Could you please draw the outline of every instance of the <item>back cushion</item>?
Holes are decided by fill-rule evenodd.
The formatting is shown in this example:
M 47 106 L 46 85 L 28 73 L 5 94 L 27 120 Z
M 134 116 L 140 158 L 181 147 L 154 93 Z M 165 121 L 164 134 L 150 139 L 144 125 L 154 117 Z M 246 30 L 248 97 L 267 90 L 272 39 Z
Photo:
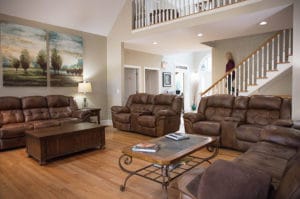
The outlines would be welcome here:
M 231 116 L 232 109 L 234 98 L 234 96 L 230 95 L 215 95 L 208 97 L 206 105 L 205 114 L 205 116 L 207 120 L 216 121 L 221 121 L 225 118 L 223 117 L 227 117 Z
M 39 96 L 27 96 L 29 97 L 24 97 L 21 99 L 22 103 L 22 108 L 24 109 L 41 108 L 47 108 L 47 99 L 45 97 Z
M 246 114 L 248 106 L 249 97 L 243 96 L 239 96 L 235 98 L 233 108 L 232 117 L 235 117 L 240 119 L 240 121 L 244 122 L 246 119 Z
M 71 117 L 72 115 L 72 111 L 70 107 L 52 107 L 54 108 L 49 108 L 50 115 L 52 119 L 56 119 L 63 118 Z
M 206 106 L 208 99 L 208 97 L 201 97 L 201 99 L 199 103 L 198 109 L 198 113 L 205 113 Z
M 266 125 L 270 124 L 275 120 L 279 119 L 280 117 L 280 113 L 281 103 L 282 101 L 280 97 L 272 96 L 262 96 L 258 95 L 256 96 L 251 96 L 249 102 L 248 108 L 249 106 L 249 108 L 247 112 L 246 119 L 247 123 L 251 124 Z
M 2 124 L 17 123 L 24 122 L 24 118 L 22 110 L 3 110 L 5 111 L 0 111 L 0 124 Z
M 131 112 L 135 113 L 146 112 L 151 112 L 153 108 L 152 100 L 152 95 L 147 94 L 143 93 L 138 93 L 140 94 L 135 94 L 130 96 L 127 102 L 127 106 L 129 106 Z
M 156 114 L 158 111 L 163 110 L 172 109 L 172 105 L 174 100 L 176 96 L 175 95 L 159 94 L 154 97 L 154 104 L 155 104 L 153 109 L 153 113 Z
M 70 105 L 69 97 L 61 95 L 48 95 L 47 97 L 46 95 L 48 107 L 65 107 Z
M 14 97 L 0 97 L 0 110 L 14 110 L 21 109 L 22 107 L 20 98 Z

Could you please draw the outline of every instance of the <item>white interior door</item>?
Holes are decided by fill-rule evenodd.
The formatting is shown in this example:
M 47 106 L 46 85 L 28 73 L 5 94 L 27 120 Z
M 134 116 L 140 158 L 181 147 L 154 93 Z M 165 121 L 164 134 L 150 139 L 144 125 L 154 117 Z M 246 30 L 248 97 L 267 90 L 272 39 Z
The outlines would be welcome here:
M 145 92 L 151 94 L 159 94 L 160 90 L 159 92 L 159 70 L 147 69 L 145 69 Z
M 129 96 L 133 94 L 138 93 L 139 88 L 138 87 L 138 69 L 134 68 L 124 68 L 124 72 L 125 90 L 124 95 L 125 93 L 125 99 L 127 100 Z

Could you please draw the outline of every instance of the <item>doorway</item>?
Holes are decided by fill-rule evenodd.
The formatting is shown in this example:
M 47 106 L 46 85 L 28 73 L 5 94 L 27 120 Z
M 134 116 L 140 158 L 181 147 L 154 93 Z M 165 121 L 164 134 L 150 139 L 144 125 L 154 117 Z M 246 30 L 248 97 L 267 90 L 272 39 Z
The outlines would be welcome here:
M 145 78 L 145 92 L 149 94 L 155 94 L 155 95 L 160 93 L 160 81 L 159 77 L 160 77 L 159 73 L 159 69 L 149 68 L 145 68 L 144 72 Z
M 124 99 L 123 97 L 124 102 L 126 102 L 129 96 L 133 94 L 135 94 L 139 92 L 139 79 L 140 73 L 139 75 L 140 70 L 139 67 L 131 67 L 125 66 L 124 69 Z

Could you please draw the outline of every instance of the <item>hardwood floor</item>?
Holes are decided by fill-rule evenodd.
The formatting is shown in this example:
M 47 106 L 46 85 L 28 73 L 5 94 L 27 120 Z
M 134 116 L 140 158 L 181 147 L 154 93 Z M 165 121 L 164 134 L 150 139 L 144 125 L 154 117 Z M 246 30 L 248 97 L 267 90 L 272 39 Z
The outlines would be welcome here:
M 28 158 L 24 148 L 0 152 L 0 199 L 28 198 L 32 199 L 37 198 L 70 198 L 74 199 L 81 198 L 92 198 L 115 199 L 121 198 L 128 199 L 153 198 L 157 199 L 162 198 L 161 185 L 136 176 L 132 177 L 128 182 L 125 192 L 121 192 L 119 187 L 127 175 L 118 167 L 118 159 L 121 154 L 121 149 L 126 146 L 132 144 L 152 138 L 138 134 L 119 131 L 111 127 L 106 127 L 106 148 L 103 150 L 92 150 L 62 158 L 51 162 L 44 166 L 40 166 L 35 160 Z M 221 149 L 218 156 L 214 159 L 221 159 L 232 160 L 241 153 L 231 150 Z M 133 168 L 138 168 L 147 164 L 145 162 L 133 159 Z M 169 198 L 177 198 L 177 192 L 171 189 L 169 191 Z M 198 152 L 205 156 L 208 152 L 202 150 Z

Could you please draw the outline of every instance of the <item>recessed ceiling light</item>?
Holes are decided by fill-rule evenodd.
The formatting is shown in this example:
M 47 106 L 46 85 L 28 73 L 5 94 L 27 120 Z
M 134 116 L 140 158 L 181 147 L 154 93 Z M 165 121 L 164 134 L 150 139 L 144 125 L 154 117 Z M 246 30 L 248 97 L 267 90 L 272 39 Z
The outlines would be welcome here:
M 155 41 L 151 44 L 156 45 L 159 43 Z
M 267 25 L 267 22 L 265 21 L 263 21 L 258 24 L 262 26 L 264 25 Z
M 198 33 L 197 35 L 198 37 L 202 37 L 204 35 L 202 33 Z

